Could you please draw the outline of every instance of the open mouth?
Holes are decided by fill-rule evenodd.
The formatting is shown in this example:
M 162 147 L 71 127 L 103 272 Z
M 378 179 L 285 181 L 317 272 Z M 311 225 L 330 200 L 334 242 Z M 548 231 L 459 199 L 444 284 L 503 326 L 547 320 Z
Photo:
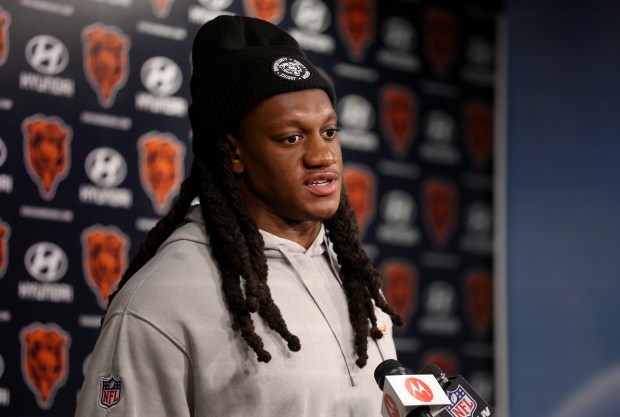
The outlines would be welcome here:
M 330 195 L 337 191 L 338 187 L 338 175 L 334 173 L 325 173 L 323 174 L 317 174 L 313 175 L 307 180 L 305 184 L 306 188 L 310 190 L 314 194 L 318 196 L 325 196 Z
M 314 181 L 309 184 L 309 186 L 325 186 L 331 183 L 333 181 L 329 180 L 323 180 L 319 181 Z

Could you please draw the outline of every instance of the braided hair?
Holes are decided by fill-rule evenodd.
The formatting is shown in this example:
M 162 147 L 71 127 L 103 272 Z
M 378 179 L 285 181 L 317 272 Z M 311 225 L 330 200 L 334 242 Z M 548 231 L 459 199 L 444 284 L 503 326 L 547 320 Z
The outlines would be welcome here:
M 289 331 L 277 305 L 273 301 L 267 281 L 268 271 L 263 239 L 256 224 L 250 216 L 232 169 L 224 132 L 219 132 L 215 137 L 204 140 L 207 133 L 196 115 L 197 109 L 190 107 L 190 117 L 193 121 L 195 157 L 188 178 L 183 181 L 180 188 L 180 194 L 168 214 L 160 220 L 148 234 L 120 280 L 117 291 L 109 297 L 109 302 L 136 272 L 152 257 L 163 242 L 182 222 L 194 198 L 199 197 L 201 211 L 210 240 L 212 253 L 221 275 L 221 283 L 225 301 L 232 318 L 232 327 L 254 351 L 261 362 L 269 362 L 271 355 L 265 349 L 261 337 L 255 332 L 252 313 L 257 313 L 271 329 L 277 332 L 286 342 L 290 351 L 298 351 L 301 347 L 299 339 Z M 324 222 L 327 234 L 332 243 L 340 266 L 340 274 L 348 304 L 349 317 L 354 333 L 354 344 L 357 356 L 357 366 L 365 367 L 368 357 L 367 352 L 368 334 L 377 339 L 382 338 L 374 311 L 375 305 L 390 316 L 395 325 L 402 325 L 402 319 L 387 303 L 380 291 L 380 277 L 361 245 L 358 226 L 343 186 L 339 206 L 334 216 Z M 372 323 L 369 331 L 368 319 Z

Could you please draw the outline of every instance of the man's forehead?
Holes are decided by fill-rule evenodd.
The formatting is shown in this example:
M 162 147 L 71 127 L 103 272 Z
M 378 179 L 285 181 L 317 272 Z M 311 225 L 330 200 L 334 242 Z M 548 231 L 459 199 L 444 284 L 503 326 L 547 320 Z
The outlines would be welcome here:
M 324 112 L 297 112 L 283 116 L 282 119 L 276 121 L 268 126 L 275 128 L 279 127 L 287 127 L 302 124 L 313 121 L 317 121 L 323 123 L 335 123 L 337 120 L 337 113 L 332 109 Z

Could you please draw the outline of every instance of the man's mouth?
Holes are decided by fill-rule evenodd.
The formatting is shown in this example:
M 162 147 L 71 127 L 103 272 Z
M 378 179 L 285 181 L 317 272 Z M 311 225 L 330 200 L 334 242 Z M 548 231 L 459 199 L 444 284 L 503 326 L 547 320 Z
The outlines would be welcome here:
M 324 173 L 320 174 L 313 174 L 306 182 L 305 186 L 314 194 L 318 196 L 325 196 L 330 195 L 337 191 L 338 187 L 338 175 L 335 173 Z
M 325 180 L 321 181 L 314 181 L 310 183 L 310 186 L 324 186 L 331 183 L 333 181 L 328 180 Z

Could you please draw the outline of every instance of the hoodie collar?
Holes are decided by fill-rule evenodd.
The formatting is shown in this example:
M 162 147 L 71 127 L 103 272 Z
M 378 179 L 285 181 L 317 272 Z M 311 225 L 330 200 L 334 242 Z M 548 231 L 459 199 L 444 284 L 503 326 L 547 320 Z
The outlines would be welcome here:
M 306 249 L 297 243 L 290 240 L 279 237 L 263 230 L 259 230 L 263 238 L 265 246 L 265 254 L 267 258 L 275 258 L 282 257 L 282 248 L 294 255 L 319 256 L 323 254 L 325 250 L 324 239 L 325 241 L 325 229 L 322 223 L 320 229 L 315 239 L 308 249 Z

